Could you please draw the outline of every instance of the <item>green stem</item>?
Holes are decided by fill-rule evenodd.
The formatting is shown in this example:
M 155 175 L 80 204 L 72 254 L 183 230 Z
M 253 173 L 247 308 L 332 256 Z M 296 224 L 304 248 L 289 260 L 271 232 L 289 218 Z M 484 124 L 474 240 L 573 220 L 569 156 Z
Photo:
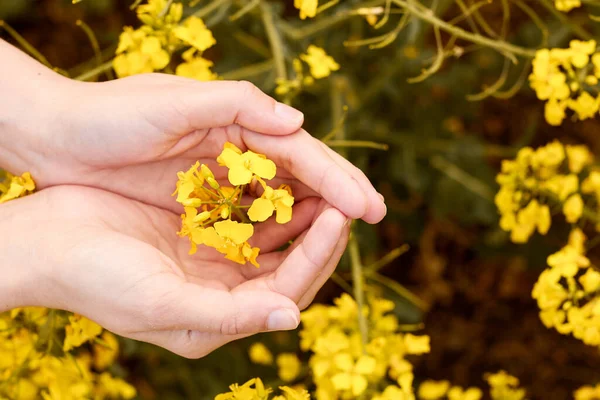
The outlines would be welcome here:
M 361 338 L 361 342 L 363 346 L 363 352 L 365 347 L 368 342 L 368 324 L 364 312 L 365 304 L 363 270 L 358 244 L 355 238 L 351 237 L 349 244 L 349 248 L 353 285 L 353 295 L 358 307 L 358 322 Z
M 262 14 L 262 18 L 266 33 L 270 44 L 276 72 L 277 78 L 283 80 L 287 80 L 287 70 L 284 57 L 283 44 L 278 31 L 275 25 L 273 12 L 270 5 L 266 1 L 262 1 L 260 4 Z
M 532 58 L 536 55 L 536 49 L 525 48 L 508 43 L 502 40 L 497 40 L 488 38 L 481 35 L 466 31 L 464 29 L 454 26 L 439 18 L 430 9 L 418 7 L 416 4 L 403 0 L 391 0 L 397 5 L 403 8 L 416 17 L 433 25 L 453 35 L 471 42 L 494 49 L 505 55 L 509 54 Z
M 271 71 L 273 68 L 273 60 L 269 60 L 254 64 L 227 72 L 220 75 L 222 79 L 229 80 L 236 80 L 245 79 Z

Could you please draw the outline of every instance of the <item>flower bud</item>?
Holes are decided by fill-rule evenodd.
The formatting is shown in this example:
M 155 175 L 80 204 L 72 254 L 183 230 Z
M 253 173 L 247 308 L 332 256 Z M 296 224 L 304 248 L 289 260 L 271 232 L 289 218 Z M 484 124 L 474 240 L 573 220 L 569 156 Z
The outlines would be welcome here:
M 221 210 L 221 211 L 220 215 L 222 219 L 226 219 L 228 218 L 230 213 L 229 208 L 225 207 Z
M 206 180 L 211 187 L 212 188 L 216 190 L 220 188 L 220 186 L 218 182 L 212 177 L 207 177 Z
M 182 201 L 182 204 L 187 207 L 200 207 L 202 204 L 202 200 L 197 198 L 189 198 Z
M 214 175 L 207 165 L 203 164 L 202 164 L 200 168 L 201 168 L 201 172 L 205 179 L 211 178 L 214 179 Z
M 200 223 L 205 221 L 209 219 L 211 214 L 209 211 L 205 211 L 201 213 L 194 217 L 193 221 L 196 222 Z

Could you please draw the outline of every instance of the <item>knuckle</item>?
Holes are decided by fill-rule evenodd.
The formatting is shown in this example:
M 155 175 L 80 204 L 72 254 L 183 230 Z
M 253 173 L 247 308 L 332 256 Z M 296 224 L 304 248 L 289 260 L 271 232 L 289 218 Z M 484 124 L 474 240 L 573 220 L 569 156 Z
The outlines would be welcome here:
M 250 99 L 257 96 L 260 92 L 261 93 L 257 86 L 253 84 L 254 83 L 247 81 L 243 80 L 237 82 L 239 92 L 241 93 L 241 97 L 245 99 Z

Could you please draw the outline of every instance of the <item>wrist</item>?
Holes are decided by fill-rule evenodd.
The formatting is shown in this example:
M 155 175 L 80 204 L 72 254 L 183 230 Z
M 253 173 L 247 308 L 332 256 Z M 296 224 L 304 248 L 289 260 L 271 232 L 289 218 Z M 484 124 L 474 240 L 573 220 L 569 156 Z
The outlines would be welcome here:
M 32 237 L 31 232 L 36 228 L 33 228 L 34 221 L 30 220 L 32 213 L 23 208 L 25 199 L 5 203 L 0 205 L 0 271 L 1 275 L 0 282 L 0 312 L 23 306 L 33 305 L 37 303 L 32 297 L 32 289 L 38 286 L 37 278 L 30 258 L 35 254 L 35 242 Z
M 52 133 L 47 128 L 55 117 L 59 105 L 64 102 L 64 93 L 63 83 L 70 81 L 42 65 L 14 47 L 0 40 L 0 112 L 0 167 L 16 174 L 28 171 L 37 176 L 36 169 L 42 171 L 40 159 Z

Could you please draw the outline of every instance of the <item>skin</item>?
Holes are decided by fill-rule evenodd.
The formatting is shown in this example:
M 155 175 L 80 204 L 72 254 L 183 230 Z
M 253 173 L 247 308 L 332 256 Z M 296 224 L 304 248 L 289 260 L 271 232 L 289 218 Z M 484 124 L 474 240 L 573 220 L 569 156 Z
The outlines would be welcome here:
M 147 74 L 104 83 L 80 83 L 61 77 L 0 40 L 0 93 L 9 94 L 0 96 L 0 165 L 16 174 L 30 170 L 40 192 L 0 206 L 0 251 L 3 255 L 2 274 L 8 278 L 0 281 L 0 311 L 34 305 L 63 309 L 80 313 L 118 334 L 162 346 L 185 357 L 198 358 L 232 340 L 260 332 L 297 328 L 300 310 L 307 307 L 334 270 L 346 246 L 351 218 L 377 224 L 387 212 L 383 200 L 362 172 L 301 129 L 303 114 L 274 100 L 248 82 L 199 82 L 169 75 Z M 271 185 L 290 184 L 296 199 L 293 221 L 282 226 L 270 220 L 257 225 L 252 244 L 261 248 L 260 269 L 229 262 L 214 250 L 200 246 L 197 254 L 188 256 L 189 243 L 175 234 L 180 226 L 181 206 L 172 198 L 177 171 L 188 169 L 196 160 L 209 165 L 224 185 L 227 171 L 214 163 L 226 141 L 265 155 L 278 165 L 278 173 Z M 283 252 L 277 250 L 293 238 L 295 243 Z

